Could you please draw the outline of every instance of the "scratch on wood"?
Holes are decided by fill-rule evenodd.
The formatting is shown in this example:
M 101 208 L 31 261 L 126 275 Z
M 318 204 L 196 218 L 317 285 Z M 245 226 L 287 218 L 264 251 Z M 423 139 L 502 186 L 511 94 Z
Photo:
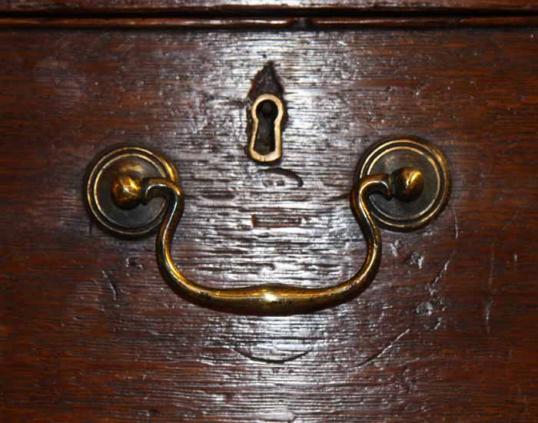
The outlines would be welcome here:
M 459 237 L 459 234 L 460 232 L 458 219 L 455 208 L 452 205 L 452 212 L 454 219 L 454 238 L 456 241 Z
M 107 272 L 103 270 L 102 272 L 103 276 L 109 287 L 111 291 L 112 295 L 113 301 L 117 301 L 119 292 L 119 290 L 113 278 Z
M 311 350 L 307 350 L 294 355 L 289 356 L 281 358 L 273 358 L 259 357 L 247 352 L 237 348 L 232 348 L 232 350 L 246 358 L 253 361 L 271 364 L 281 364 L 293 361 L 303 357 L 312 351 Z
M 495 260 L 495 256 L 496 242 L 491 244 L 490 250 L 489 263 L 489 268 L 487 286 L 487 297 L 484 306 L 484 322 L 487 335 L 490 334 L 491 330 L 490 319 L 492 306 L 494 301 L 493 297 L 495 294 L 495 290 L 493 287 L 494 270 Z
M 379 351 L 372 355 L 366 358 L 366 359 L 359 363 L 357 367 L 359 368 L 369 364 L 383 356 L 386 352 L 393 348 L 396 343 L 406 335 L 410 332 L 410 328 L 408 328 L 399 334 L 384 347 Z
M 491 326 L 490 322 L 491 318 L 491 312 L 497 290 L 494 286 L 496 251 L 497 245 L 502 234 L 504 234 L 509 227 L 516 221 L 520 213 L 520 210 L 516 210 L 511 217 L 501 228 L 491 243 L 490 247 L 489 262 L 489 268 L 487 282 L 487 292 L 484 304 L 484 322 L 486 333 L 490 334 L 491 330 Z
M 428 291 L 431 297 L 437 293 L 438 285 L 445 276 L 448 270 L 448 268 L 455 255 L 457 251 L 456 245 L 455 244 L 448 258 L 434 278 L 427 286 Z M 458 220 L 456 212 L 453 206 L 451 209 L 454 219 L 454 240 L 458 240 L 460 232 Z
M 494 301 L 491 297 L 486 300 L 484 310 L 484 319 L 485 323 L 486 331 L 489 334 L 491 330 L 490 323 L 491 311 Z
M 488 289 L 491 293 L 493 285 L 494 268 L 495 260 L 495 243 L 491 245 L 490 252 L 489 263 L 488 284 Z
M 413 266 L 419 269 L 420 271 L 423 267 L 424 263 L 424 256 L 421 254 L 415 251 L 410 254 L 407 259 L 406 262 L 408 265 Z
M 454 250 L 453 250 L 450 255 L 448 259 L 447 259 L 442 267 L 431 282 L 427 285 L 427 289 L 428 289 L 430 295 L 434 295 L 437 291 L 438 284 L 439 284 L 444 277 L 447 272 L 449 266 L 454 256 L 456 251 Z

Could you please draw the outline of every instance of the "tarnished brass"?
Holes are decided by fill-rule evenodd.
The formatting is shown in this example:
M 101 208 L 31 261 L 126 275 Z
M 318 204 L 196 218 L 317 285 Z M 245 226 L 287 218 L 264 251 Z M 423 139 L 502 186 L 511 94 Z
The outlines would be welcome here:
M 263 163 L 270 163 L 279 160 L 282 156 L 282 123 L 284 115 L 284 104 L 280 98 L 271 94 L 263 94 L 256 98 L 251 108 L 252 129 L 248 146 L 248 155 L 255 161 Z M 272 150 L 266 153 L 261 153 L 256 150 L 256 142 L 260 133 L 261 128 L 259 115 L 264 112 L 262 108 L 266 104 L 276 107 L 276 114 L 274 117 L 272 130 L 266 136 L 273 136 L 273 146 Z
M 358 166 L 355 180 L 359 180 L 370 174 L 391 173 L 400 168 L 406 168 L 397 182 L 400 186 L 397 191 L 402 194 L 391 201 L 377 195 L 372 196 L 368 201 L 372 214 L 382 227 L 396 231 L 410 231 L 424 226 L 439 214 L 447 203 L 450 193 L 450 177 L 447 160 L 439 149 L 422 140 L 414 139 L 397 139 L 383 142 L 373 145 L 362 157 Z M 409 195 L 407 184 L 420 184 L 422 188 L 421 195 L 414 197 Z M 415 172 L 420 170 L 420 176 Z
M 156 230 L 162 220 L 166 204 L 165 199 L 157 199 L 149 204 L 141 205 L 139 199 L 140 181 L 145 178 L 156 177 L 161 177 L 177 183 L 179 179 L 178 173 L 174 166 L 160 155 L 141 147 L 125 146 L 106 152 L 99 156 L 92 166 L 87 178 L 85 195 L 88 206 L 92 214 L 102 226 L 116 235 L 126 237 L 138 237 L 147 235 Z
M 118 223 L 118 216 L 108 217 L 104 208 L 99 204 L 103 190 L 107 191 L 112 205 L 125 213 L 131 213 L 140 208 L 144 208 L 158 200 L 167 199 L 167 205 L 156 241 L 156 252 L 159 269 L 172 288 L 181 296 L 199 305 L 224 311 L 247 314 L 284 315 L 308 312 L 334 306 L 353 298 L 365 289 L 377 274 L 381 256 L 381 240 L 380 233 L 370 209 L 369 200 L 380 194 L 384 200 L 424 204 L 421 199 L 430 183 L 431 170 L 426 169 L 429 174 L 414 166 L 416 160 L 391 162 L 392 171 L 388 173 L 364 174 L 355 182 L 350 195 L 351 208 L 363 233 L 367 248 L 365 260 L 356 274 L 348 280 L 327 288 L 305 288 L 282 284 L 274 284 L 222 289 L 204 286 L 186 277 L 173 261 L 171 251 L 174 234 L 183 214 L 185 198 L 172 165 L 162 157 L 145 150 L 136 148 L 115 150 L 104 155 L 95 165 L 88 180 L 87 196 L 90 209 L 99 222 L 120 235 L 124 235 L 123 230 L 117 230 L 117 225 L 130 228 L 130 234 L 146 234 L 147 222 L 141 221 L 143 225 L 139 228 L 131 226 L 132 222 Z M 387 155 L 387 146 L 403 148 L 401 142 L 390 141 L 379 145 L 369 153 L 367 162 L 371 163 L 367 169 L 372 169 L 379 160 Z M 158 161 L 165 176 L 148 177 L 143 168 L 133 172 L 133 167 L 140 160 Z M 406 150 L 406 154 L 418 154 L 431 159 L 428 155 L 430 151 L 441 154 L 430 146 L 413 141 L 414 150 Z M 429 220 L 442 209 L 436 205 L 434 213 L 420 214 L 422 223 Z M 156 216 L 161 218 L 160 206 L 151 212 L 151 224 Z M 109 178 L 98 177 L 109 169 L 114 169 Z M 443 186 L 448 188 L 449 180 L 442 180 Z M 444 189 L 435 188 L 434 192 L 446 193 Z M 445 168 L 441 175 L 449 175 Z M 110 227 L 111 220 L 116 226 Z M 405 148 L 412 148 L 405 144 Z

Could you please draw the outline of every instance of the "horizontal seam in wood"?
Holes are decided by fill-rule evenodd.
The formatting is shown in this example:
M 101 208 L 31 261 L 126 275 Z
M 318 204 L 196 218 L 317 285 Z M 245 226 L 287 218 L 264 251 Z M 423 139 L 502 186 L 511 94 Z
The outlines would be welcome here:
M 432 28 L 501 27 L 521 27 L 538 26 L 538 15 L 516 16 L 462 17 L 445 17 L 433 16 L 429 17 L 381 18 L 377 17 L 353 18 L 336 17 L 320 18 L 296 17 L 268 18 L 223 18 L 207 19 L 199 18 L 141 17 L 133 18 L 119 17 L 103 18 L 61 17 L 0 17 L 0 28 L 74 29 L 184 29 L 188 30 L 201 29 L 267 29 L 310 30 L 380 28 L 426 29 Z

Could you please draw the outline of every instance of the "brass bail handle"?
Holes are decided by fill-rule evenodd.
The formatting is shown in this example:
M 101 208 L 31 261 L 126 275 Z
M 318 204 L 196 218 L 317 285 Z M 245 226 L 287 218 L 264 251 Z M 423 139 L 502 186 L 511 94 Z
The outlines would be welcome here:
M 388 141 L 375 145 L 362 157 L 350 195 L 351 208 L 366 242 L 366 256 L 359 270 L 350 279 L 326 288 L 306 288 L 282 284 L 272 284 L 222 289 L 204 286 L 186 277 L 172 259 L 171 251 L 174 234 L 183 214 L 185 197 L 179 183 L 179 177 L 173 165 L 163 157 L 141 147 L 124 147 L 115 149 L 100 156 L 91 169 L 87 181 L 86 199 L 92 214 L 103 227 L 119 236 L 135 237 L 147 234 L 158 227 L 156 253 L 159 269 L 172 288 L 182 297 L 202 306 L 218 310 L 244 314 L 287 315 L 308 312 L 334 306 L 354 298 L 368 286 L 375 276 L 379 267 L 381 255 L 381 238 L 377 223 L 390 229 L 404 231 L 424 226 L 440 212 L 448 200 L 450 183 L 446 159 L 437 148 L 418 140 L 405 139 Z

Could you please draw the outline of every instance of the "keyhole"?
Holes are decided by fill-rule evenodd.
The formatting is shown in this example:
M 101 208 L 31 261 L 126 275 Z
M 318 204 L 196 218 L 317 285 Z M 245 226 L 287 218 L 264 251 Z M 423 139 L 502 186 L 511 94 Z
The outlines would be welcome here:
M 274 151 L 276 147 L 275 138 L 275 123 L 278 113 L 278 109 L 275 103 L 270 100 L 265 100 L 259 104 L 256 111 L 256 115 L 259 121 L 258 128 L 254 145 L 254 149 L 258 154 L 265 155 Z
M 258 97 L 249 111 L 252 125 L 250 127 L 251 132 L 249 135 L 248 154 L 251 159 L 260 163 L 273 163 L 282 158 L 282 126 L 285 113 L 284 104 L 280 98 L 271 94 L 263 94 Z

